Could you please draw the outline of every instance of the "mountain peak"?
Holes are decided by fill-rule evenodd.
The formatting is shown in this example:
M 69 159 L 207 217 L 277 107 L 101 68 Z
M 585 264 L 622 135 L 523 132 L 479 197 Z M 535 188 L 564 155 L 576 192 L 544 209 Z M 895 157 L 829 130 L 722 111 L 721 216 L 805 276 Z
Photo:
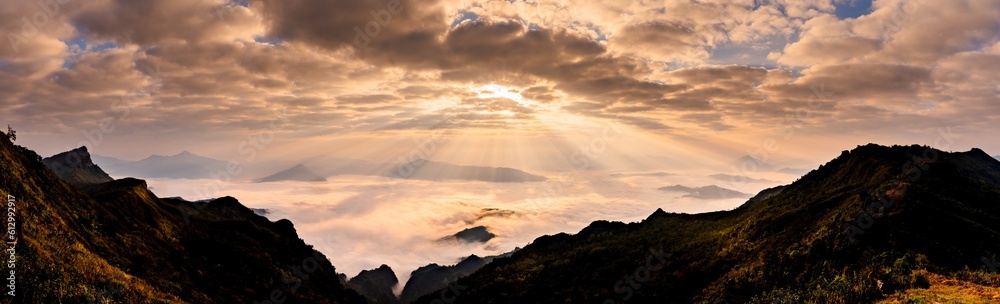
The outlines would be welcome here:
M 379 267 L 371 270 L 363 270 L 356 276 L 348 281 L 349 286 L 368 298 L 370 303 L 396 303 L 397 299 L 392 290 L 399 282 L 395 272 L 387 265 L 383 264 Z
M 669 215 L 661 208 L 657 208 L 657 210 L 647 217 L 646 220 L 649 220 L 666 216 Z
M 254 182 L 265 182 L 288 181 L 296 181 L 319 182 L 326 181 L 326 178 L 314 172 L 304 165 L 300 163 L 290 168 L 270 175 L 256 180 Z
M 113 180 L 111 177 L 93 162 L 85 145 L 75 149 L 57 154 L 42 160 L 42 163 L 63 180 L 75 186 L 80 186 L 108 182 Z
M 185 156 L 200 156 L 187 150 L 182 150 L 181 152 L 175 155 L 173 155 L 174 157 Z
M 945 152 L 924 146 L 892 146 L 865 145 L 844 153 L 789 185 L 767 189 L 736 210 L 673 216 L 636 225 L 596 221 L 575 235 L 561 234 L 539 237 L 524 248 L 526 253 L 495 261 L 457 283 L 468 287 L 452 302 L 461 303 L 502 297 L 506 302 L 584 302 L 595 294 L 615 296 L 616 288 L 624 291 L 640 261 L 660 261 L 657 271 L 641 283 L 642 289 L 628 289 L 634 302 L 649 303 L 706 301 L 742 303 L 755 302 L 776 302 L 793 295 L 795 302 L 828 302 L 832 299 L 854 303 L 872 303 L 898 291 L 928 287 L 918 271 L 927 271 L 937 275 L 980 269 L 980 273 L 948 278 L 956 282 L 994 273 L 983 267 L 987 253 L 1000 251 L 1000 234 L 993 228 L 1000 218 L 1000 162 L 984 158 L 982 151 Z M 836 289 L 818 290 L 813 286 L 828 286 L 833 279 L 844 280 Z M 432 292 L 414 303 L 429 303 L 439 298 Z M 616 287 L 608 280 L 624 276 Z M 975 242 L 957 236 L 977 235 Z M 623 263 L 607 262 L 610 255 Z M 539 291 L 523 286 L 546 286 Z M 686 190 L 691 188 L 679 186 L 669 189 Z
M 763 159 L 757 158 L 750 155 L 743 155 L 734 161 L 733 165 L 738 168 L 742 168 L 748 170 L 760 170 L 771 171 L 777 169 L 777 167 L 773 165 L 768 163 Z
M 18 290 L 17 298 L 27 303 L 74 303 L 93 302 L 138 303 L 142 302 L 173 303 L 243 303 L 267 299 L 272 293 L 262 293 L 287 284 L 288 270 L 306 268 L 308 278 L 296 282 L 298 289 L 282 289 L 281 298 L 290 303 L 310 303 L 320 301 L 335 303 L 365 303 L 361 296 L 345 287 L 338 279 L 336 270 L 329 260 L 298 237 L 281 231 L 285 227 L 257 215 L 231 198 L 221 198 L 205 205 L 176 199 L 162 199 L 155 196 L 141 179 L 127 178 L 73 189 L 63 181 L 68 179 L 66 173 L 96 173 L 99 169 L 90 162 L 89 154 L 82 149 L 64 152 L 43 160 L 31 150 L 0 139 L 0 171 L 16 174 L 0 174 L 0 183 L 4 192 L 17 197 L 18 227 L 29 227 L 28 240 L 18 243 L 19 267 L 30 270 L 18 273 L 18 281 L 27 286 L 49 286 L 54 288 L 24 288 Z

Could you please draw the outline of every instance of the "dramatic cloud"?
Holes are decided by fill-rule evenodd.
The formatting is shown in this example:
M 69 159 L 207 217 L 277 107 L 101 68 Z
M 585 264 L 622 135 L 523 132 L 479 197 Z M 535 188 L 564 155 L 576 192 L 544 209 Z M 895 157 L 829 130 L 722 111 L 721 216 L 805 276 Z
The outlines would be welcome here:
M 268 130 L 279 117 L 282 128 L 273 131 L 285 143 L 305 142 L 319 147 L 337 137 L 372 137 L 376 142 L 392 135 L 420 139 L 429 131 L 442 130 L 446 136 L 548 136 L 583 125 L 623 124 L 649 134 L 689 143 L 693 149 L 717 149 L 715 142 L 754 146 L 785 124 L 804 131 L 864 135 L 875 123 L 887 133 L 908 135 L 941 123 L 973 133 L 996 129 L 986 121 L 998 117 L 996 77 L 1000 31 L 1000 4 L 989 0 L 937 1 L 882 0 L 870 3 L 850 1 L 529 1 L 296 0 L 290 1 L 157 0 L 43 1 L 36 3 L 0 0 L 0 28 L 5 39 L 0 47 L 0 113 L 26 134 L 25 141 L 50 154 L 80 142 L 111 154 L 133 142 L 147 142 L 145 155 L 169 147 L 171 141 L 206 147 L 225 141 L 227 148 L 211 148 L 221 155 L 230 155 L 245 137 Z

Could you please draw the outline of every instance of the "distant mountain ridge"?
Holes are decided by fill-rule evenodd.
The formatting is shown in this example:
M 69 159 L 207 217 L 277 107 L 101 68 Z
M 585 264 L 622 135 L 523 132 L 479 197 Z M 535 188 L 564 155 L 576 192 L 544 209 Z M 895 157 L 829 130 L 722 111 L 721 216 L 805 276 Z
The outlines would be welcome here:
M 212 178 L 212 174 L 218 172 L 227 172 L 228 162 L 198 155 L 185 150 L 177 154 L 166 156 L 155 154 L 138 161 L 124 161 L 108 157 L 101 157 L 105 161 L 112 162 L 106 169 L 111 175 L 144 178 L 180 178 L 193 179 Z
M 755 172 L 776 172 L 794 175 L 800 175 L 809 171 L 808 169 L 804 169 L 785 167 L 781 167 L 768 163 L 761 159 L 748 155 L 743 155 L 732 163 L 731 166 L 742 172 L 744 171 L 752 173 Z
M 739 192 L 734 190 L 712 185 L 697 187 L 689 187 L 681 185 L 673 185 L 671 186 L 661 187 L 657 190 L 666 191 L 671 191 L 685 193 L 684 197 L 689 197 L 703 199 L 717 199 L 740 198 L 750 197 L 750 194 Z
M 495 182 L 536 182 L 547 181 L 546 177 L 511 168 L 497 167 L 465 166 L 419 159 L 406 163 L 382 163 L 353 159 L 342 159 L 331 157 L 308 158 L 302 162 L 282 170 L 258 175 L 263 177 L 252 180 L 257 182 L 292 181 L 324 181 L 327 177 L 341 175 L 356 175 L 383 176 L 394 178 L 439 181 L 457 180 Z M 165 156 L 155 154 L 138 161 L 130 161 L 104 156 L 95 156 L 109 175 L 127 177 L 150 178 L 179 178 L 194 179 L 213 178 L 212 173 L 228 172 L 229 162 L 201 156 L 185 150 L 175 155 Z M 284 162 L 276 162 L 262 168 L 252 167 L 258 172 L 271 167 L 280 166 Z M 249 165 L 242 169 L 251 169 Z
M 406 164 L 394 166 L 391 170 L 386 173 L 389 177 L 410 179 L 433 180 L 465 180 L 495 182 L 540 182 L 548 179 L 543 176 L 532 174 L 514 168 L 495 167 L 463 166 L 420 159 Z
M 303 164 L 299 164 L 293 167 L 271 175 L 255 180 L 255 182 L 266 182 L 289 181 L 295 181 L 318 182 L 326 181 L 327 179 L 315 173 L 304 165 Z

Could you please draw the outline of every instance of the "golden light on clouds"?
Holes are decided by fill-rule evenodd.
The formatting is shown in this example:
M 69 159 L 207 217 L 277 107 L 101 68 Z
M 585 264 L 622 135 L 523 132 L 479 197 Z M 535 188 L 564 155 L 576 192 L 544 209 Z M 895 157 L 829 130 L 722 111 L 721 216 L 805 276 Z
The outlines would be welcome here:
M 850 135 L 883 134 L 900 142 L 922 142 L 927 130 L 947 124 L 973 134 L 966 139 L 995 133 L 998 90 L 996 86 L 1000 9 L 995 1 L 875 1 L 872 5 L 823 0 L 748 3 L 669 1 L 403 1 L 389 13 L 386 1 L 309 0 L 236 2 L 185 0 L 59 2 L 51 13 L 18 1 L 4 0 L 0 28 L 7 35 L 0 48 L 0 114 L 36 137 L 24 137 L 37 149 L 51 154 L 65 149 L 64 142 L 80 142 L 82 133 L 113 117 L 115 100 L 134 100 L 127 119 L 114 120 L 116 129 L 90 148 L 102 153 L 140 156 L 168 149 L 180 142 L 228 157 L 235 151 L 212 148 L 212 143 L 238 140 L 264 127 L 279 108 L 291 117 L 279 140 L 289 143 L 352 137 L 416 136 L 435 129 L 449 135 L 486 133 L 551 134 L 576 131 L 572 126 L 583 120 L 626 125 L 655 139 L 704 138 L 698 150 L 718 149 L 716 142 L 747 143 L 723 148 L 738 152 L 763 141 L 805 108 L 811 115 L 795 126 L 804 133 Z M 857 142 L 831 141 L 824 145 L 793 146 L 804 151 L 832 151 Z M 822 101 L 813 101 L 813 91 L 822 87 L 828 92 Z M 47 14 L 43 23 L 27 17 L 36 13 Z M 144 152 L 128 145 L 142 141 Z
M 0 116 L 18 132 L 18 143 L 47 156 L 86 145 L 93 154 L 133 160 L 188 151 L 240 165 L 245 171 L 222 185 L 216 196 L 233 195 L 253 207 L 273 207 L 273 216 L 290 217 L 308 242 L 326 247 L 336 266 L 352 272 L 389 263 L 405 272 L 428 263 L 451 264 L 459 255 L 502 253 L 545 233 L 575 231 L 596 219 L 635 221 L 662 207 L 671 211 L 700 212 L 733 208 L 743 199 L 702 200 L 666 195 L 658 188 L 676 183 L 691 186 L 717 185 L 749 193 L 787 182 L 854 146 L 868 143 L 937 145 L 942 132 L 950 133 L 948 150 L 981 149 L 1000 156 L 1000 0 L 865 1 L 821 0 L 722 1 L 566 0 L 141 0 L 43 1 L 0 0 Z M 543 182 L 517 183 L 391 178 L 383 173 L 423 160 L 462 166 L 505 167 L 548 178 Z M 440 249 L 431 241 L 461 229 L 484 208 L 507 208 L 518 214 L 514 219 L 485 219 L 501 236 L 487 245 Z M 297 165 L 339 168 L 322 184 L 258 184 L 250 181 Z M 151 180 L 157 195 L 202 198 L 191 190 L 212 180 Z M 729 175 L 749 176 L 765 183 L 729 183 Z M 746 154 L 762 161 L 749 167 L 736 161 Z

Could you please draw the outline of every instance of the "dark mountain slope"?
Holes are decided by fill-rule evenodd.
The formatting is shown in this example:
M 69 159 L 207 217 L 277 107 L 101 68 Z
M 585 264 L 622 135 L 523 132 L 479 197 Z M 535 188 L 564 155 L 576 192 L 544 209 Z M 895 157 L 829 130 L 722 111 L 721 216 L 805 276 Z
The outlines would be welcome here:
M 69 151 L 57 154 L 42 160 L 43 163 L 58 176 L 65 181 L 76 186 L 96 184 L 114 180 L 99 167 L 92 162 L 90 155 L 86 147 L 82 147 Z
M 691 215 L 658 211 L 640 223 L 595 222 L 575 235 L 543 236 L 508 259 L 498 259 L 455 284 L 462 287 L 454 303 L 785 303 L 867 303 L 904 289 L 926 287 L 927 278 L 912 271 L 923 268 L 933 273 L 953 275 L 981 268 L 983 256 L 1000 251 L 1000 163 L 978 149 L 960 153 L 949 153 L 918 146 L 884 146 L 866 145 L 845 153 L 777 192 L 762 194 L 756 202 L 730 211 Z M 429 303 L 439 298 L 437 293 L 422 298 L 416 303 Z M 992 278 L 985 284 L 999 284 L 995 274 L 979 273 Z
M 441 266 L 437 264 L 430 264 L 419 268 L 411 272 L 411 277 L 406 283 L 401 293 L 400 298 L 405 303 L 411 302 L 420 296 L 427 294 L 444 287 L 448 283 L 470 274 L 479 269 L 491 261 L 472 255 L 451 266 Z
M 151 302 L 198 303 L 260 303 L 278 298 L 287 303 L 365 303 L 364 299 L 341 284 L 333 267 L 324 257 L 298 238 L 291 223 L 286 220 L 271 222 L 228 197 L 205 203 L 193 203 L 175 199 L 159 199 L 147 189 L 145 182 L 137 179 L 123 179 L 76 188 L 62 181 L 42 164 L 40 157 L 32 151 L 13 145 L 5 135 L 0 136 L 0 192 L 16 197 L 19 241 L 17 245 L 18 300 L 27 303 L 138 303 Z
M 378 268 L 370 270 L 363 270 L 356 276 L 348 281 L 348 285 L 366 297 L 370 303 L 387 304 L 399 303 L 399 301 L 393 292 L 393 288 L 399 283 L 394 271 L 388 266 L 384 264 Z

